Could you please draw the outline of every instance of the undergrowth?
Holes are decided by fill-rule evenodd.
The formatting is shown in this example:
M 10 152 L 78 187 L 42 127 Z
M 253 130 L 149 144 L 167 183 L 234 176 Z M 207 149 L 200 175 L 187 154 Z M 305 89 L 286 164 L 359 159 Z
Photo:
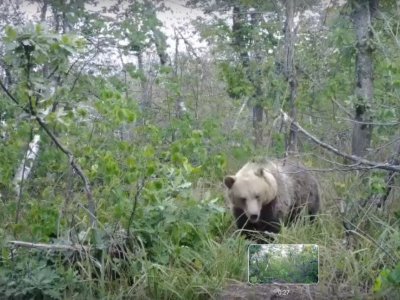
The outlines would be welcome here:
M 174 199 L 163 194 L 161 198 L 137 207 L 130 229 L 129 237 L 118 238 L 118 232 L 125 232 L 117 225 L 100 227 L 92 230 L 81 242 L 92 245 L 95 251 L 79 257 L 55 251 L 29 250 L 18 248 L 14 249 L 5 244 L 5 240 L 11 237 L 2 229 L 2 252 L 0 275 L 0 294 L 2 298 L 19 299 L 31 298 L 36 299 L 82 299 L 121 299 L 125 298 L 144 299 L 204 299 L 215 298 L 226 285 L 234 281 L 247 282 L 247 247 L 250 242 L 243 239 L 235 230 L 232 217 L 218 189 L 214 189 L 209 199 L 193 199 L 194 187 L 188 185 L 175 189 Z M 399 235 L 397 219 L 375 209 L 358 207 L 359 214 L 349 221 L 341 214 L 335 199 L 336 195 L 329 187 L 328 182 L 323 182 L 324 196 L 320 215 L 313 224 L 301 218 L 297 223 L 283 229 L 274 242 L 286 244 L 318 244 L 320 250 L 319 287 L 338 297 L 344 293 L 351 293 L 357 299 L 374 292 L 378 295 L 390 297 L 398 285 L 398 267 L 394 267 L 398 261 Z M 343 225 L 346 220 L 355 226 L 346 233 Z M 349 174 L 346 179 L 358 184 Z M 148 196 L 152 193 L 147 190 L 142 193 Z M 109 249 L 118 249 L 119 255 Z M 54 243 L 68 240 L 61 238 Z

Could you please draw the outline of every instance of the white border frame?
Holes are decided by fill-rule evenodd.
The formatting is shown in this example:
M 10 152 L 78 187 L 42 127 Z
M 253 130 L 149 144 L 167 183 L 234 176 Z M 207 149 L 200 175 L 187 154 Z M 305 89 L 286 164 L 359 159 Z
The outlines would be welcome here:
M 278 286 L 276 285 L 282 286 L 293 285 L 300 286 L 298 285 L 306 286 L 315 285 L 319 284 L 320 278 L 320 256 L 319 245 L 317 244 L 250 244 L 247 249 L 247 283 L 251 285 L 273 285 Z M 315 283 L 278 283 L 263 283 L 259 284 L 253 283 L 250 282 L 250 255 L 249 250 L 252 245 L 268 246 L 291 245 L 300 245 L 309 246 L 309 245 L 318 247 L 317 248 L 318 256 L 318 281 Z

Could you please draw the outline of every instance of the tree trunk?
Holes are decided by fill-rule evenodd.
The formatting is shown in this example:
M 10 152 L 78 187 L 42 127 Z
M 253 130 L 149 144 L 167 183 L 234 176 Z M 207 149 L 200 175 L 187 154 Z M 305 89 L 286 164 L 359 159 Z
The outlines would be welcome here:
M 159 58 L 160 62 L 161 65 L 164 66 L 169 62 L 169 57 L 167 52 L 166 51 L 166 47 L 167 49 L 165 38 L 160 30 L 156 29 L 155 29 L 151 32 L 153 32 L 153 41 L 156 48 L 157 54 Z
M 52 8 L 52 9 L 54 21 L 54 27 L 56 32 L 59 33 L 60 25 L 60 17 L 57 10 L 53 5 Z
M 10 88 L 13 83 L 13 81 L 11 73 L 11 69 L 1 58 L 0 61 L 0 66 L 4 71 L 4 80 L 7 88 Z M 1 75 L 3 75 L 2 73 Z
M 46 20 L 46 17 L 48 5 L 48 1 L 46 0 L 44 0 L 43 3 L 43 4 L 41 8 L 40 19 L 43 24 Z
M 252 96 L 253 110 L 253 122 L 254 136 L 255 138 L 254 143 L 255 147 L 259 147 L 263 145 L 263 127 L 264 113 L 263 104 L 262 73 L 262 61 L 261 48 L 262 42 L 259 37 L 258 33 L 252 35 L 252 39 L 254 43 L 253 50 L 254 48 L 254 66 L 248 71 L 248 75 L 253 86 L 254 92 Z M 260 26 L 261 20 L 261 15 L 257 12 L 252 12 L 250 16 L 251 16 L 251 20 L 252 30 L 256 30 Z
M 233 6 L 233 22 L 232 31 L 234 38 L 234 43 L 236 50 L 239 54 L 242 65 L 247 78 L 251 83 L 254 89 L 254 91 L 250 98 L 253 106 L 252 115 L 252 120 L 254 135 L 254 144 L 256 148 L 262 145 L 263 137 L 263 129 L 262 125 L 263 121 L 262 88 L 261 72 L 260 68 L 261 62 L 261 58 L 255 36 L 253 34 L 253 40 L 256 44 L 255 49 L 255 64 L 254 68 L 251 68 L 250 63 L 250 56 L 246 47 L 246 28 L 243 28 L 247 21 L 247 12 L 243 7 L 237 6 Z M 260 24 L 260 15 L 257 13 L 251 13 L 251 24 L 254 29 Z
M 285 32 L 285 75 L 289 85 L 290 91 L 290 96 L 289 100 L 290 108 L 290 116 L 293 121 L 296 122 L 297 116 L 296 108 L 297 88 L 297 84 L 296 71 L 294 61 L 295 28 L 294 27 L 294 17 L 295 5 L 294 0 L 286 0 L 286 9 Z M 297 131 L 295 127 L 291 125 L 289 135 L 286 142 L 286 150 L 288 154 L 297 153 Z
M 24 156 L 15 173 L 13 181 L 15 193 L 19 199 L 21 192 L 21 187 L 23 182 L 27 179 L 31 172 L 34 163 L 38 155 L 39 150 L 40 146 L 40 135 L 35 135 L 29 145 Z
M 68 23 L 68 22 L 65 10 L 62 12 L 62 34 L 66 34 L 67 33 Z M 65 9 L 65 7 L 63 8 Z
M 179 92 L 179 93 L 175 95 L 176 100 L 175 103 L 175 116 L 179 119 L 180 119 L 186 114 L 187 110 L 180 91 Z M 179 53 L 179 38 L 176 31 L 175 32 L 175 51 L 174 64 L 174 68 L 173 77 L 174 75 L 176 81 L 179 81 L 178 74 Z
M 372 0 L 367 1 L 363 0 L 355 0 L 352 16 L 352 20 L 355 28 L 357 44 L 356 46 L 357 50 L 355 66 L 356 70 L 356 84 L 355 93 L 356 97 L 355 110 L 355 121 L 353 126 L 352 145 L 352 154 L 362 157 L 366 155 L 370 146 L 373 127 L 372 122 L 371 107 L 373 99 L 373 80 L 372 51 L 371 41 L 372 37 L 371 24 L 371 12 L 370 8 L 376 7 L 376 1 Z
M 263 120 L 263 115 L 264 111 L 263 110 L 263 106 L 259 103 L 258 103 L 253 106 L 253 122 L 254 136 L 255 138 L 254 143 L 255 147 L 259 147 L 262 146 L 263 140 L 263 128 L 262 124 Z

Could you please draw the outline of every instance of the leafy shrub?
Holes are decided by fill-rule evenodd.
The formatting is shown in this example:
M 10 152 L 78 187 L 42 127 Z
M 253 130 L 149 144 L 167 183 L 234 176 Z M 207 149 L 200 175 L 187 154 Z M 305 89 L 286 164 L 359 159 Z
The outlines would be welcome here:
M 0 298 L 15 299 L 61 299 L 66 291 L 75 287 L 77 282 L 77 276 L 75 272 L 70 269 L 64 270 L 59 269 L 53 264 L 49 265 L 48 261 L 36 256 L 27 255 L 17 257 L 11 261 L 3 262 L 0 271 Z
M 381 271 L 379 275 L 376 279 L 374 285 L 373 291 L 379 295 L 384 295 L 388 296 L 392 295 L 394 298 L 395 294 L 397 297 L 399 290 L 400 292 L 400 264 L 396 264 L 395 268 L 391 269 L 386 268 Z

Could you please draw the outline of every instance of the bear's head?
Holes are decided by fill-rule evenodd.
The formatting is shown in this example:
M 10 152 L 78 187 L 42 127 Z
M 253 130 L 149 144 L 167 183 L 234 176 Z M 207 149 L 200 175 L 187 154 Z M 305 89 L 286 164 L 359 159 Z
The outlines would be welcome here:
M 228 196 L 233 207 L 242 209 L 245 213 L 250 222 L 255 223 L 259 221 L 262 206 L 269 203 L 276 198 L 278 192 L 278 188 L 276 180 L 273 174 L 262 168 L 254 170 L 250 170 L 244 173 L 240 172 L 234 176 L 226 176 L 224 179 L 224 183 L 228 190 Z

